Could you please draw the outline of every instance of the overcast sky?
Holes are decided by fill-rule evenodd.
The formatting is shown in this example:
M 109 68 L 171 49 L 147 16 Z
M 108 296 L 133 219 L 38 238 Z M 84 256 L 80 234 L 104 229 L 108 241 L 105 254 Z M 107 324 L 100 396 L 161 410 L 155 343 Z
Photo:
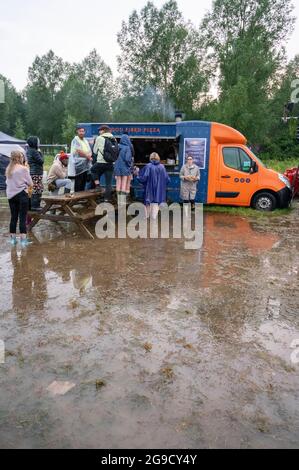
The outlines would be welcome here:
M 32 63 L 36 55 L 41 55 L 51 49 L 65 60 L 71 62 L 80 61 L 95 47 L 106 63 L 116 72 L 116 57 L 119 52 L 116 36 L 121 27 L 121 22 L 127 19 L 133 9 L 139 10 L 146 4 L 147 0 L 46 0 L 0 0 L 0 73 L 10 79 L 19 91 L 26 85 L 28 68 Z M 212 0 L 178 0 L 178 4 L 185 17 L 198 25 L 205 12 L 209 10 L 212 4 Z M 295 30 L 287 47 L 288 57 L 292 58 L 299 50 L 299 20 L 297 19 Z M 299 0 L 293 0 L 295 7 L 295 14 L 299 19 Z M 161 6 L 166 0 L 153 0 L 155 5 Z

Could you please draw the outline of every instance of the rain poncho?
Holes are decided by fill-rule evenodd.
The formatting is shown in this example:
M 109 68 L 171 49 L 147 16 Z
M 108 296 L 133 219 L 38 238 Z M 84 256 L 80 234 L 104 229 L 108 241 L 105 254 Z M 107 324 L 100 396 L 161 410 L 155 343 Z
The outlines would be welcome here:
M 131 174 L 132 160 L 133 162 L 132 151 L 132 145 L 128 135 L 124 134 L 121 138 L 119 146 L 119 155 L 114 167 L 114 176 L 130 176 Z
M 91 162 L 84 157 L 80 157 L 77 150 L 80 150 L 91 156 L 92 154 L 91 149 L 89 143 L 85 138 L 81 139 L 77 135 L 73 140 L 71 146 L 71 154 L 69 160 L 68 170 L 68 174 L 70 177 L 74 177 L 86 172 L 90 170 L 91 166 Z
M 144 202 L 146 205 L 153 204 L 158 204 L 165 203 L 166 201 L 167 184 L 170 180 L 167 172 L 164 166 L 158 161 L 152 161 L 141 171 L 138 178 L 140 182 L 144 185 L 145 189 L 144 194 Z

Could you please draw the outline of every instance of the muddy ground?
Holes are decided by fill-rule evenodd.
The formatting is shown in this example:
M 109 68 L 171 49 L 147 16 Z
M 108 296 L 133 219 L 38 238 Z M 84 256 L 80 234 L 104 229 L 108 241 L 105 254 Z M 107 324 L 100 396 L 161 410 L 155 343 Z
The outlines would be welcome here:
M 299 338 L 299 297 L 298 293 L 299 237 L 298 219 L 299 203 L 291 214 L 250 218 L 218 213 L 205 213 L 205 246 L 199 251 L 186 251 L 181 240 L 85 240 L 71 228 L 61 224 L 43 222 L 34 229 L 36 237 L 33 245 L 24 250 L 9 247 L 7 240 L 8 211 L 1 210 L 0 259 L 1 298 L 0 303 L 0 338 L 5 344 L 5 363 L 0 365 L 0 448 L 7 448 L 253 448 L 299 447 L 299 363 L 299 353 L 292 347 Z M 55 381 L 69 382 L 76 386 L 63 395 L 54 395 L 50 385 Z

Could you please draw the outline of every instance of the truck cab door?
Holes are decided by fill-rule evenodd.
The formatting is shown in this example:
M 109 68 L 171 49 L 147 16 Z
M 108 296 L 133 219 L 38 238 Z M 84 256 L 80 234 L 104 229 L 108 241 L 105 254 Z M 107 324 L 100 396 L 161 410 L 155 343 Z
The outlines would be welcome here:
M 258 184 L 258 172 L 252 173 L 253 161 L 243 148 L 231 146 L 220 146 L 219 165 L 219 170 L 220 190 L 216 195 L 221 204 L 243 205 L 250 206 L 251 197 L 255 190 Z

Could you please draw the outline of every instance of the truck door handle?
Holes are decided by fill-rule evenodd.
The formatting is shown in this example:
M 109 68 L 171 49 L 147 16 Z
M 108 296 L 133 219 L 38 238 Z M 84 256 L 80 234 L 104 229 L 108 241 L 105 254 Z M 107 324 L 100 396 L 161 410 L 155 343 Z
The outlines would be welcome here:
M 229 179 L 232 177 L 228 175 L 224 175 L 226 176 L 221 176 L 221 178 L 225 179 Z

